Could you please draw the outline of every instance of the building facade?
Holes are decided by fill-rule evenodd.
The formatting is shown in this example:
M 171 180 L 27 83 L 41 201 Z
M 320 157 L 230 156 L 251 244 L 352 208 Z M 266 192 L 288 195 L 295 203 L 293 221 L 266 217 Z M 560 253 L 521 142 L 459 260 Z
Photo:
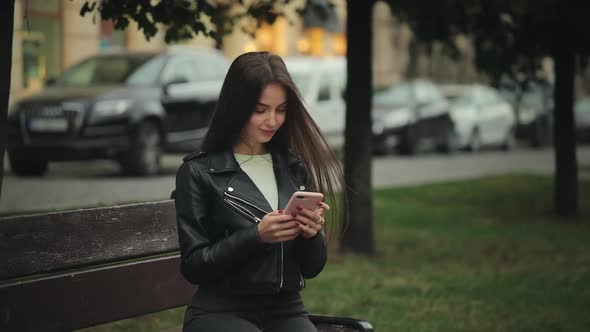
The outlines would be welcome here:
M 79 13 L 85 0 L 15 0 L 15 20 L 13 45 L 12 73 L 10 103 L 21 97 L 37 93 L 43 86 L 43 82 L 49 78 L 54 77 L 73 64 L 90 55 L 117 50 L 156 50 L 165 48 L 164 33 L 159 33 L 148 41 L 132 22 L 126 31 L 115 30 L 111 22 L 103 22 L 99 17 L 88 15 L 82 17 Z M 292 1 L 285 9 L 286 16 L 278 18 L 272 25 L 263 23 L 257 28 L 256 23 L 243 18 L 234 28 L 233 33 L 224 36 L 221 43 L 221 48 L 225 55 L 231 59 L 246 51 L 271 51 L 282 56 L 299 55 L 325 56 L 332 55 L 345 55 L 346 45 L 344 29 L 345 21 L 345 0 L 334 1 L 337 26 L 332 32 L 316 26 L 306 27 L 301 16 L 296 12 L 306 4 L 306 0 Z M 199 35 L 193 39 L 181 43 L 197 47 L 217 47 L 214 40 Z M 229 4 L 229 15 L 242 9 L 237 2 L 218 0 Z M 250 33 L 244 32 L 249 26 L 254 26 Z M 325 0 L 313 0 L 317 3 Z

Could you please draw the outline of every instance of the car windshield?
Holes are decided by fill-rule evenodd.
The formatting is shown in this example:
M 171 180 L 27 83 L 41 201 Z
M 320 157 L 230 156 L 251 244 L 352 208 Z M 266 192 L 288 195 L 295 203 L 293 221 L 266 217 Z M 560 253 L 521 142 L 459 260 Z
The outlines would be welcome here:
M 143 81 L 138 83 L 136 78 L 129 83 L 150 84 L 154 82 L 148 82 L 155 79 L 154 75 L 146 75 L 145 71 L 154 72 L 153 65 L 155 61 L 149 61 L 154 55 L 113 55 L 94 57 L 86 60 L 72 67 L 64 72 L 56 81 L 57 85 L 77 86 L 100 85 L 121 84 L 127 82 L 129 78 L 141 76 Z M 141 75 L 142 71 L 145 74 Z
M 458 89 L 455 91 L 448 92 L 444 94 L 446 99 L 453 105 L 468 105 L 472 104 L 470 93 L 468 92 L 468 88 L 461 88 L 460 90 Z
M 413 104 L 413 93 L 411 85 L 407 84 L 400 84 L 387 89 L 382 91 L 376 92 L 373 97 L 373 102 L 375 105 L 388 106 L 405 106 Z

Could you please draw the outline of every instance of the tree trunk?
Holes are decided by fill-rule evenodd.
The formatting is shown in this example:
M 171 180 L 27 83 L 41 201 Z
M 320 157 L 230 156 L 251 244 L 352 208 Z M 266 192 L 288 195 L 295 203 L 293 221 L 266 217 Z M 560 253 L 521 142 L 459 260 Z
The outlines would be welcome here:
M 348 42 L 347 53 L 346 121 L 344 159 L 344 170 L 345 180 L 348 186 L 345 190 L 349 199 L 348 220 L 348 227 L 342 235 L 340 241 L 340 248 L 342 252 L 349 252 L 368 255 L 374 255 L 375 249 L 372 222 L 372 188 L 371 183 L 372 161 L 372 150 L 371 146 L 372 132 L 371 106 L 372 90 L 372 12 L 374 1 L 358 0 L 347 0 L 347 38 Z
M 575 65 L 575 54 L 572 43 L 568 38 L 562 38 L 556 43 L 554 51 L 555 71 L 556 80 L 555 85 L 554 131 L 555 159 L 554 210 L 558 216 L 576 216 L 578 212 L 578 194 L 576 148 L 574 125 L 573 106 L 573 89 Z
M 6 128 L 11 79 L 12 55 L 13 32 L 14 22 L 14 12 L 15 0 L 6 0 L 1 2 L 0 9 L 0 31 L 4 31 L 4 37 L 0 39 L 0 200 L 1 196 L 4 170 L 4 159 L 7 142 L 7 132 Z

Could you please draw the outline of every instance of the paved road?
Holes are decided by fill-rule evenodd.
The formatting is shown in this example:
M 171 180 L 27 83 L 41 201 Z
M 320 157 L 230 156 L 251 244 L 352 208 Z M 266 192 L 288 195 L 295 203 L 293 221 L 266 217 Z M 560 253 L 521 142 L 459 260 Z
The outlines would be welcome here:
M 42 178 L 17 178 L 8 171 L 4 180 L 2 196 L 0 203 L 0 215 L 69 209 L 161 200 L 167 199 L 174 187 L 174 176 L 183 155 L 169 155 L 164 158 L 164 169 L 161 175 L 148 178 L 137 178 L 120 176 L 117 164 L 107 161 L 79 163 L 52 163 L 47 175 Z M 521 171 L 545 174 L 551 174 L 554 169 L 554 155 L 551 149 L 538 150 L 520 149 L 508 153 L 492 151 L 485 151 L 478 154 L 461 153 L 449 156 L 437 154 L 426 154 L 413 157 L 383 157 L 374 159 L 373 172 L 373 183 L 375 187 L 399 186 L 466 178 L 471 178 L 487 175 Z M 578 160 L 580 164 L 590 165 L 590 146 L 578 148 Z

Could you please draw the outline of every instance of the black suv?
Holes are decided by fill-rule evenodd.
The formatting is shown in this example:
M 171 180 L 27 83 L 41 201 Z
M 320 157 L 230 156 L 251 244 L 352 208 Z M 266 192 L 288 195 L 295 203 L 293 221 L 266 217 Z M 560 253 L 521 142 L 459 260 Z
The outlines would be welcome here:
M 173 49 L 156 53 L 112 53 L 98 55 L 84 60 L 65 71 L 61 76 L 47 82 L 47 86 L 40 94 L 20 100 L 13 105 L 9 114 L 8 155 L 12 171 L 18 175 L 44 175 L 49 161 L 111 159 L 118 161 L 126 174 L 149 175 L 158 173 L 162 152 L 186 152 L 197 148 L 204 134 L 218 97 L 229 64 L 222 54 L 215 50 Z

